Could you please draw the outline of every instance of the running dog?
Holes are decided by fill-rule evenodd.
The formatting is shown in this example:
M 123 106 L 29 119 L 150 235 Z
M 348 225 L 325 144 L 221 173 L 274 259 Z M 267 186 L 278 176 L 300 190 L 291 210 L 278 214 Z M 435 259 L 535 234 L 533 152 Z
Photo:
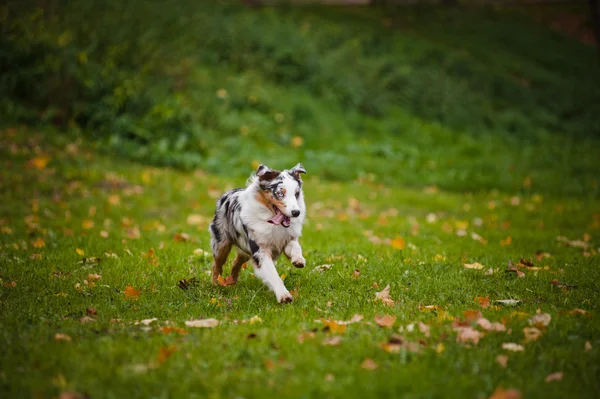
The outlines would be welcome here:
M 253 175 L 249 178 L 245 189 L 238 188 L 226 193 L 218 199 L 214 218 L 209 228 L 214 262 L 212 266 L 212 283 L 216 284 L 223 271 L 223 266 L 233 246 L 237 246 L 237 253 L 228 282 L 232 285 L 236 283 L 243 264 L 252 258 L 254 269 L 254 273 L 274 292 L 279 303 L 292 303 L 293 297 L 286 288 L 275 267 L 275 262 L 283 252 L 295 267 L 302 268 L 306 263 L 298 240 L 301 234 L 306 212 L 302 189 L 302 180 L 300 175 L 307 172 L 300 163 L 289 170 L 278 171 L 261 164 Z

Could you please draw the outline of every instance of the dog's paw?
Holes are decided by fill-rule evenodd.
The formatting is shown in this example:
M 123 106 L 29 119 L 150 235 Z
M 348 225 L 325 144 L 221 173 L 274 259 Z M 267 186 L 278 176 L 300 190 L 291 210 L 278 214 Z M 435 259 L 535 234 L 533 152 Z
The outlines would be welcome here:
M 294 266 L 297 268 L 304 268 L 306 264 L 306 260 L 302 257 L 298 257 L 300 258 L 293 259 L 292 262 L 293 266 Z
M 279 303 L 289 303 L 293 302 L 293 298 L 291 294 L 288 292 L 284 292 L 286 293 L 277 296 L 277 299 Z

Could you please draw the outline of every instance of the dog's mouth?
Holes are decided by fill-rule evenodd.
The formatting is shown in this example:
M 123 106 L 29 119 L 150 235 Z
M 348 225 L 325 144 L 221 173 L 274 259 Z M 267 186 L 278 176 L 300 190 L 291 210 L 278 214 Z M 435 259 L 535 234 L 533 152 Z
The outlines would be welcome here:
M 270 219 L 267 220 L 267 222 L 276 225 L 281 225 L 285 227 L 286 228 L 290 226 L 291 222 L 290 217 L 284 215 L 276 206 L 272 206 L 275 213 L 275 216 Z

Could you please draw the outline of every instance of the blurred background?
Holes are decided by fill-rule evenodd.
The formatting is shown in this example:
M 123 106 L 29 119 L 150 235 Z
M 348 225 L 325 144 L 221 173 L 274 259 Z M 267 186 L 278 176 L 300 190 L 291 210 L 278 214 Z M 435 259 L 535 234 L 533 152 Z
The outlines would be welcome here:
M 9 2 L 1 6 L 0 79 L 0 112 L 4 126 L 16 123 L 88 141 L 103 152 L 145 163 L 232 176 L 247 176 L 260 162 L 281 169 L 302 162 L 313 177 L 343 181 L 362 180 L 417 187 L 430 186 L 459 191 L 493 190 L 520 191 L 598 197 L 600 169 L 600 71 L 594 36 L 595 1 L 328 0 L 320 1 L 239 0 L 226 2 L 182 0 L 77 1 L 40 0 Z

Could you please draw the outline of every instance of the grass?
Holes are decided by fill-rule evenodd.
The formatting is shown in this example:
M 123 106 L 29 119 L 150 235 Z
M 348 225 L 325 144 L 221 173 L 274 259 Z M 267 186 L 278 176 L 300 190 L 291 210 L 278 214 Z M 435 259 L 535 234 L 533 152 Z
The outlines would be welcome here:
M 376 397 L 489 397 L 498 387 L 519 389 L 525 397 L 597 397 L 600 371 L 598 305 L 600 202 L 592 198 L 490 190 L 459 192 L 385 185 L 365 179 L 340 184 L 316 178 L 308 163 L 305 189 L 309 215 L 301 242 L 309 265 L 300 271 L 281 259 L 278 269 L 296 298 L 292 305 L 279 305 L 248 267 L 235 287 L 212 286 L 209 281 L 210 258 L 195 249 L 209 250 L 208 226 L 216 196 L 226 189 L 244 184 L 242 179 L 146 166 L 98 153 L 91 142 L 43 130 L 21 127 L 1 129 L 0 216 L 0 391 L 3 397 L 67 397 L 68 391 L 94 398 L 147 397 Z M 477 344 L 457 342 L 458 334 L 452 327 L 454 317 L 463 320 L 468 309 L 479 310 L 488 320 L 505 324 L 507 332 L 486 332 Z M 538 340 L 526 343 L 523 330 L 537 311 L 552 316 Z M 327 331 L 319 320 L 348 320 L 356 313 L 365 318 L 337 334 L 335 324 Z M 504 271 L 509 260 L 517 264 L 520 258 L 532 260 L 542 271 L 521 266 L 524 278 Z M 185 320 L 216 318 L 222 323 L 213 329 L 186 327 Z M 405 344 L 392 353 L 381 347 L 395 334 L 402 336 Z M 377 326 L 374 317 L 387 314 L 397 317 L 392 329 Z M 374 298 L 389 283 L 393 304 L 389 307 Z M 420 321 L 431 330 L 428 337 L 417 326 L 411 333 L 406 326 Z M 523 345 L 525 351 L 513 352 L 501 348 L 507 342 Z M 517 307 L 504 307 L 495 300 L 519 299 Z M 564 372 L 561 381 L 543 382 L 553 372 Z M 360 367 L 367 358 L 379 365 L 375 371 Z M 178 287 L 179 280 L 196 278 L 186 291 Z M 552 279 L 578 287 L 565 290 L 550 283 Z M 475 297 L 489 298 L 491 305 L 485 308 L 474 302 Z M 506 369 L 496 361 L 497 355 L 509 355 Z M 139 291 L 139 297 L 126 296 L 128 285 Z M 261 322 L 238 324 L 233 320 L 249 320 L 257 315 Z M 485 266 L 480 270 L 464 268 L 475 261 Z M 575 247 L 562 244 L 556 236 L 566 236 Z M 337 346 L 325 343 L 334 336 L 342 337 Z M 320 273 L 314 268 L 321 264 L 333 265 Z M 280 168 L 291 166 L 276 161 L 269 166 Z M 423 305 L 438 305 L 434 311 L 424 311 Z M 138 321 L 156 318 L 148 327 Z M 536 259 L 538 250 L 551 256 Z M 99 257 L 99 264 L 83 258 Z

